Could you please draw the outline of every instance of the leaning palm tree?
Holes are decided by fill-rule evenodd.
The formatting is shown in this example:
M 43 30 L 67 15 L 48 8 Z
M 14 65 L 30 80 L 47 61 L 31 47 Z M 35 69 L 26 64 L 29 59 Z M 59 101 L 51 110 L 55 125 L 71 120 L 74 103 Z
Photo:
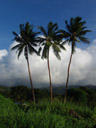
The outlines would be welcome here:
M 29 63 L 29 59 L 28 55 L 31 54 L 35 53 L 38 54 L 38 53 L 35 49 L 35 48 L 37 45 L 37 37 L 36 37 L 38 33 L 39 32 L 34 32 L 33 29 L 33 25 L 31 25 L 27 22 L 24 26 L 24 24 L 20 24 L 20 32 L 19 36 L 16 32 L 13 32 L 14 36 L 15 36 L 14 40 L 19 43 L 17 44 L 10 49 L 13 50 L 18 50 L 16 51 L 18 54 L 18 60 L 22 52 L 24 52 L 24 55 L 27 62 L 28 69 L 30 82 L 32 91 L 33 99 L 34 103 L 35 101 L 35 97 L 33 85 L 31 75 L 30 67 Z
M 42 60 L 43 58 L 47 59 L 47 62 L 49 74 L 50 89 L 51 93 L 51 103 L 53 99 L 52 88 L 51 74 L 50 70 L 49 57 L 49 53 L 51 46 L 53 49 L 54 53 L 58 59 L 61 59 L 60 55 L 58 54 L 62 51 L 59 49 L 63 48 L 61 49 L 65 50 L 64 46 L 60 43 L 62 39 L 62 38 L 58 29 L 58 26 L 56 22 L 55 24 L 51 22 L 50 21 L 48 25 L 46 30 L 44 27 L 40 26 L 38 27 L 43 34 L 43 37 L 39 37 L 41 47 L 42 46 L 43 46 L 42 55 Z
M 69 25 L 67 21 L 65 21 L 67 31 L 63 30 L 61 30 L 63 37 L 66 39 L 63 43 L 63 44 L 67 43 L 71 44 L 71 53 L 69 62 L 68 67 L 67 78 L 66 82 L 65 93 L 64 102 L 66 102 L 67 92 L 69 77 L 70 67 L 72 59 L 72 56 L 75 51 L 76 44 L 78 41 L 78 43 L 82 42 L 90 44 L 88 43 L 90 43 L 88 38 L 85 37 L 85 36 L 87 32 L 92 32 L 90 30 L 86 30 L 86 28 L 88 27 L 84 26 L 86 22 L 81 20 L 83 19 L 80 17 L 75 17 L 77 18 L 71 18 L 70 21 Z

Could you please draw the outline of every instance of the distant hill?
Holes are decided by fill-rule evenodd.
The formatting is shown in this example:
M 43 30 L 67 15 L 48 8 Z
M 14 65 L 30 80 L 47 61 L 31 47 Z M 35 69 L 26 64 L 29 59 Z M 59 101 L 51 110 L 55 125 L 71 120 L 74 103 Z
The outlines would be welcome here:
M 68 101 L 75 102 L 79 104 L 81 103 L 81 104 L 89 106 L 93 108 L 95 105 L 96 107 L 96 86 L 86 85 L 87 86 L 82 86 L 78 85 L 80 86 L 70 86 L 68 87 L 68 91 L 67 95 Z M 31 89 L 26 86 L 22 86 L 6 87 L 2 87 L 1 85 L 0 90 L 0 94 L 1 94 L 6 97 L 11 99 L 15 102 L 22 102 L 22 103 L 26 101 L 29 102 L 27 101 L 32 101 L 32 93 Z M 46 98 L 46 99 L 50 99 L 50 87 L 46 87 L 48 88 L 41 88 L 35 89 L 35 93 L 36 101 L 37 102 L 42 99 L 42 100 Z M 63 101 L 64 97 L 65 87 L 61 86 L 57 87 L 53 87 L 53 97 L 56 98 L 57 98 Z
M 57 87 L 53 86 L 53 94 L 56 95 L 64 95 L 65 87 L 63 86 L 55 86 Z M 0 86 L 0 93 L 2 94 L 6 94 L 7 96 L 10 92 L 10 89 L 14 87 L 9 87 L 1 85 Z M 68 86 L 68 89 L 75 88 L 85 87 L 88 88 L 92 89 L 96 89 L 96 86 L 90 85 L 72 85 Z M 45 90 L 49 92 L 50 94 L 50 87 L 44 87 L 46 88 L 42 87 L 44 88 L 36 88 L 35 90 L 42 90 L 39 92 L 44 91 L 45 91 Z M 25 86 L 23 87 L 27 87 L 24 89 L 26 89 L 29 87 Z M 17 86 L 19 85 L 15 86 L 15 87 L 19 87 Z M 30 89 L 31 88 L 29 88 L 29 89 Z M 38 91 L 36 91 L 36 92 L 37 92 Z
M 59 86 L 57 87 L 53 86 L 53 94 L 59 95 L 61 95 L 59 94 L 64 95 L 65 87 L 63 86 Z M 91 89 L 95 89 L 96 91 L 96 86 L 90 85 L 83 85 L 85 86 L 81 85 L 70 85 L 72 86 L 68 86 L 68 89 L 75 88 L 85 87 Z M 50 93 L 50 88 L 48 87 L 44 88 L 41 88 L 44 90 L 48 90 Z

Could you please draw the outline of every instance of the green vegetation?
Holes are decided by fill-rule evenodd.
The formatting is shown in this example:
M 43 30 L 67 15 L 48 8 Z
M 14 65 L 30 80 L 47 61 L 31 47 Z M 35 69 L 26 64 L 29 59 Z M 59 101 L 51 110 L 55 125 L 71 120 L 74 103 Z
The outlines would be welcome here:
M 94 98 L 96 98 L 96 90 L 87 88 L 86 87 L 74 88 L 68 90 L 68 101 L 65 105 L 62 101 L 63 101 L 63 95 L 58 95 L 54 93 L 55 97 L 53 100 L 53 103 L 50 103 L 50 93 L 46 90 L 42 89 L 44 90 L 37 89 L 35 90 L 36 98 L 36 103 L 34 104 L 35 103 L 31 101 L 31 89 L 28 88 L 23 86 L 18 86 L 16 87 L 6 88 L 6 89 L 8 92 L 7 94 L 3 94 L 6 93 L 4 87 L 0 89 L 0 99 L 0 128 L 47 128 L 93 128 L 94 125 L 96 125 L 96 101 L 93 105 L 92 102 L 93 101 L 93 103 L 95 99 Z M 94 96 L 93 100 L 91 98 L 93 92 L 94 92 Z M 16 100 L 19 104 L 15 104 Z M 89 100 L 92 100 L 90 104 L 89 101 Z M 17 93 L 17 98 L 16 96 Z M 10 98 L 5 98 L 8 97 Z M 1 91 L 2 89 L 2 93 Z M 22 94 L 21 92 L 22 90 Z

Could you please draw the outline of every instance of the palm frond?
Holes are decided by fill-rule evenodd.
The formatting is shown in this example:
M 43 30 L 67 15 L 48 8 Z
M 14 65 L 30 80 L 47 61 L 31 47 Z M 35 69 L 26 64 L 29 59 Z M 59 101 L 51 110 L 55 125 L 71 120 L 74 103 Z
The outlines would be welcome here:
M 61 34 L 64 38 L 67 38 L 71 36 L 72 35 L 68 32 L 64 30 L 60 30 Z
M 55 50 L 58 52 L 62 52 L 61 51 L 59 47 L 59 46 L 54 43 L 53 45 L 52 43 L 52 46 L 54 49 Z
M 47 37 L 47 33 L 45 29 L 41 26 L 39 26 L 38 29 L 40 29 L 40 31 L 45 35 L 43 36 Z
M 91 30 L 86 30 L 82 31 L 78 34 L 83 35 L 84 35 L 88 32 L 91 32 Z
M 62 45 L 65 45 L 66 43 L 70 43 L 69 39 L 65 40 L 62 42 Z
M 69 24 L 68 23 L 66 19 L 65 22 L 66 26 L 65 26 L 67 30 L 71 33 L 71 29 Z
M 52 28 L 53 24 L 52 22 L 49 22 L 47 27 L 48 33 L 49 36 L 50 32 L 52 32 Z
M 40 58 L 44 59 L 45 57 L 45 59 L 49 58 L 49 48 L 51 47 L 45 44 L 43 48 L 42 55 L 42 57 Z
M 13 31 L 13 33 L 12 31 L 13 35 L 18 37 L 18 34 L 17 33 Z
M 61 42 L 56 41 L 53 43 L 63 50 L 67 50 L 66 49 Z
M 16 50 L 19 46 L 20 48 L 20 44 L 18 44 L 14 46 L 10 49 L 12 50 Z
M 79 36 L 79 39 L 83 42 L 89 44 L 90 43 L 89 39 L 85 37 Z
M 74 19 L 73 16 L 70 20 L 70 25 L 71 27 L 74 23 Z
M 40 46 L 38 50 L 39 55 L 40 55 L 42 48 Z
M 61 58 L 59 54 L 61 51 L 59 47 L 57 45 L 53 44 L 52 47 L 55 55 L 60 61 Z
M 51 28 L 53 32 L 58 31 L 58 24 L 56 23 L 52 25 L 52 28 Z
M 52 35 L 56 34 L 56 33 L 58 30 L 58 24 L 57 23 L 49 22 L 47 29 L 48 31 L 48 35 Z
M 76 40 L 79 44 L 80 43 L 80 39 L 79 41 L 77 37 L 73 37 L 75 38 L 75 42 Z
M 44 42 L 44 41 L 46 41 L 46 39 L 42 37 L 37 37 L 37 39 L 39 43 L 39 45 L 42 44 L 43 46 Z
M 18 60 L 20 56 L 23 51 L 23 48 L 18 48 L 17 50 L 18 54 L 18 58 L 17 56 Z
M 81 21 L 79 24 L 82 26 L 87 23 L 85 22 L 87 21 Z
M 74 19 L 74 23 L 77 24 L 81 22 L 82 18 L 78 16 L 75 18 Z M 84 22 L 85 22 L 85 21 L 84 20 Z
M 38 51 L 33 47 L 32 48 L 31 44 L 28 44 L 28 49 L 30 54 L 34 53 L 38 55 L 39 55 Z
M 62 50 L 66 50 L 66 48 L 61 44 L 59 44 L 59 46 Z

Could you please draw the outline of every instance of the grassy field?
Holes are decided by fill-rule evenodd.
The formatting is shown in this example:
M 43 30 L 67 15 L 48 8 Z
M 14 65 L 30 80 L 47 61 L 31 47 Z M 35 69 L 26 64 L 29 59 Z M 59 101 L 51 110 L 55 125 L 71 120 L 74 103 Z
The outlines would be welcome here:
M 16 105 L 10 98 L 6 98 L 6 97 L 0 94 L 0 128 L 93 128 L 94 125 L 96 125 L 96 107 L 92 108 L 91 108 L 86 105 L 79 105 L 70 101 L 65 104 L 61 101 L 56 98 L 54 98 L 54 100 L 52 104 L 51 105 L 50 100 L 47 100 L 47 98 L 40 99 L 35 105 L 34 103 L 25 101 L 25 103 L 23 104 Z M 72 112 L 73 110 L 73 114 Z

